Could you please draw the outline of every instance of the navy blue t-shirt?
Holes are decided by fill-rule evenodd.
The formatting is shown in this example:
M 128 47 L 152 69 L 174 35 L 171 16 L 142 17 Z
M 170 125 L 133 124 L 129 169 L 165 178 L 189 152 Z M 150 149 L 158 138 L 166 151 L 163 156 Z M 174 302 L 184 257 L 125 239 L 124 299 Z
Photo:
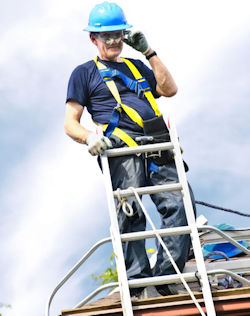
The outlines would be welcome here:
M 79 66 L 73 71 L 69 80 L 67 95 L 67 101 L 72 100 L 77 101 L 81 106 L 86 106 L 94 121 L 103 124 L 107 124 L 111 117 L 113 108 L 117 105 L 116 101 L 107 86 L 104 82 L 96 66 L 95 62 L 91 60 Z M 136 93 L 128 89 L 122 80 L 116 77 L 115 82 L 121 97 L 122 103 L 131 107 L 137 111 L 143 120 L 150 119 L 156 116 L 151 106 L 145 97 L 139 98 Z M 148 82 L 152 90 L 153 95 L 157 98 L 159 96 L 156 91 L 156 80 L 154 76 L 153 71 L 139 60 L 128 59 L 134 64 L 141 74 Z M 141 127 L 131 120 L 124 111 L 121 112 L 119 123 L 119 127 L 135 131 L 142 131 Z M 120 71 L 132 79 L 135 79 L 125 62 L 120 63 L 99 60 L 108 67 L 119 70 Z

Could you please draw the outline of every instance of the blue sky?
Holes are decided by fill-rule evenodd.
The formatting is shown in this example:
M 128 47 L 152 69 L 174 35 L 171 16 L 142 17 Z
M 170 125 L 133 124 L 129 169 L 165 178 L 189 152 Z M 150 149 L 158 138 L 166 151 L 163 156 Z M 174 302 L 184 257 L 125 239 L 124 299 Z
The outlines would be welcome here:
M 1 202 L 1 280 L 0 301 L 11 304 L 13 308 L 0 310 L 4 316 L 25 315 L 43 316 L 46 301 L 53 288 L 70 268 L 94 242 L 109 235 L 109 221 L 102 177 L 94 158 L 90 157 L 85 146 L 75 143 L 65 135 L 63 128 L 65 98 L 68 79 L 73 68 L 96 55 L 95 47 L 89 42 L 88 34 L 81 30 L 87 23 L 89 11 L 98 2 L 92 1 L 37 0 L 39 1 L 7 2 L 1 12 L 0 91 L 2 103 L 0 110 L 1 174 L 0 194 Z M 248 0 L 195 1 L 155 1 L 152 7 L 152 1 L 135 2 L 131 0 L 116 2 L 123 7 L 129 23 L 144 31 L 151 45 L 171 71 L 179 87 L 178 94 L 171 99 L 159 99 L 159 105 L 164 115 L 171 114 L 175 121 L 181 144 L 184 149 L 184 157 L 191 169 L 187 175 L 197 199 L 249 213 L 248 201 L 250 185 L 249 157 L 250 153 L 249 107 L 250 93 L 249 86 L 250 78 L 250 6 Z M 90 274 L 106 269 L 111 249 L 106 245 L 79 272 L 65 288 L 61 290 L 52 306 L 52 316 L 57 315 L 61 309 L 69 308 L 87 295 L 90 290 L 96 288 Z M 198 206 L 198 213 L 208 218 L 210 224 L 226 223 L 238 227 L 250 227 L 250 219 Z M 144 58 L 129 47 L 124 47 L 124 57 Z M 92 124 L 88 115 L 84 115 L 83 124 L 91 128 Z

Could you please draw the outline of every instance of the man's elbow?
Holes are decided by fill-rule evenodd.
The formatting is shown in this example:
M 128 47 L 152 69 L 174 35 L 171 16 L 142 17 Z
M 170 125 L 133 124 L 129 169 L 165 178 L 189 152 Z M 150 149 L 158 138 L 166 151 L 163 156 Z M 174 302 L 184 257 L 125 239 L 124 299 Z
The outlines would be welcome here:
M 156 88 L 157 93 L 161 96 L 170 97 L 174 96 L 178 91 L 178 87 L 176 85 L 172 85 L 170 88 L 169 86 L 167 87 L 168 88 L 162 89 L 158 86 Z
M 71 136 L 71 131 L 70 124 L 66 121 L 65 120 L 64 126 L 64 130 L 66 134 L 66 135 Z
M 178 87 L 176 86 L 172 87 L 167 93 L 168 94 L 164 96 L 171 97 L 177 94 L 178 90 Z

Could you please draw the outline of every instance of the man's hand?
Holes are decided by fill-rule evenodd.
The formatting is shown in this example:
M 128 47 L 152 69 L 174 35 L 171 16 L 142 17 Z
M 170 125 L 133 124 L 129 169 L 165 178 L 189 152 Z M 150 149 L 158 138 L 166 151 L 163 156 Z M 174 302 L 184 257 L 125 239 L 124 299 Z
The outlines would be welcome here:
M 92 132 L 92 133 L 89 134 L 86 139 L 86 143 L 88 146 L 88 150 L 90 154 L 94 156 L 97 155 L 102 155 L 105 150 L 109 148 L 112 148 L 112 144 L 110 140 L 106 137 L 105 136 L 96 134 Z
M 145 36 L 141 31 L 128 31 L 127 35 L 123 40 L 124 42 L 138 51 L 139 51 L 145 55 L 150 49 L 150 46 L 149 46 Z

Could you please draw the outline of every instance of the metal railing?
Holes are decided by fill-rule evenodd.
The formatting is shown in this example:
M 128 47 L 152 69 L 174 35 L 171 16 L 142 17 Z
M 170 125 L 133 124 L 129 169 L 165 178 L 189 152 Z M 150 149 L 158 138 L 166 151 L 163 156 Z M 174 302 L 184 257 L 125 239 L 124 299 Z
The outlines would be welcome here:
M 49 298 L 46 307 L 45 316 L 50 316 L 50 309 L 53 299 L 56 294 L 71 277 L 86 261 L 100 246 L 112 241 L 110 236 L 99 241 L 92 246 L 75 265 L 63 278 L 55 288 Z M 132 280 L 128 281 L 130 287 L 146 286 L 173 283 L 181 283 L 180 278 L 176 275 L 168 275 L 170 276 L 165 276 Z M 244 283 L 250 286 L 250 281 L 234 272 L 230 270 L 231 269 L 235 270 L 236 268 L 234 263 L 230 261 L 226 262 L 222 262 L 218 263 L 219 266 L 228 266 L 229 269 L 207 269 L 207 275 L 222 274 L 230 275 L 234 279 Z M 211 226 L 197 226 L 198 231 L 206 232 L 207 231 L 211 231 L 222 237 L 216 240 L 220 243 L 227 241 L 232 243 L 246 254 L 250 255 L 250 250 L 244 247 L 227 234 L 215 227 Z M 122 242 L 144 239 L 155 238 L 155 235 L 153 231 L 144 231 L 146 232 L 129 233 L 120 235 Z M 118 282 L 113 282 L 99 287 L 92 292 L 74 307 L 75 308 L 82 307 L 101 292 L 109 288 L 118 287 Z M 183 234 L 190 234 L 191 230 L 188 226 L 182 226 L 184 227 L 161 229 L 157 231 L 162 237 Z M 197 273 L 196 272 L 184 272 L 183 276 L 187 282 L 192 282 L 197 281 Z M 241 267 L 238 262 L 238 271 L 243 268 L 243 272 L 248 268 L 250 271 L 250 260 L 244 261 L 244 267 Z M 245 236 L 249 238 L 250 236 L 250 229 L 247 234 L 245 230 Z M 205 267 L 209 267 L 208 263 Z M 233 231 L 229 233 L 233 234 Z M 214 262 L 213 266 L 216 265 Z
M 111 224 L 111 237 L 104 239 L 97 243 L 87 252 L 54 289 L 48 301 L 46 308 L 45 315 L 50 316 L 50 306 L 55 295 L 58 291 L 65 283 L 79 268 L 95 250 L 103 244 L 112 240 L 114 251 L 116 255 L 119 285 L 124 316 L 133 316 L 133 311 L 130 296 L 129 288 L 136 287 L 174 283 L 190 281 L 195 281 L 198 277 L 201 282 L 201 287 L 208 316 L 215 316 L 215 310 L 210 287 L 208 279 L 208 275 L 215 274 L 228 274 L 240 281 L 249 282 L 249 281 L 226 269 L 216 269 L 211 271 L 207 271 L 203 257 L 201 247 L 198 231 L 213 231 L 240 249 L 246 254 L 250 254 L 250 251 L 236 241 L 225 233 L 214 227 L 210 226 L 205 226 L 197 227 L 195 221 L 192 203 L 187 182 L 177 135 L 173 124 L 169 121 L 170 129 L 169 128 L 171 142 L 130 147 L 106 150 L 102 157 L 102 162 L 103 172 L 105 176 L 105 185 L 109 209 Z M 118 192 L 112 190 L 112 184 L 109 170 L 108 157 L 121 156 L 155 151 L 172 150 L 174 155 L 175 162 L 179 180 L 179 183 L 151 187 L 127 189 L 119 191 L 119 196 L 123 197 L 135 194 L 154 194 L 154 193 L 180 190 L 183 195 L 183 201 L 186 212 L 188 226 L 169 228 L 151 231 L 124 234 L 120 235 L 119 229 L 117 221 L 116 208 L 114 198 L 118 196 Z M 172 235 L 187 234 L 191 235 L 192 243 L 198 271 L 186 273 L 172 275 L 132 280 L 127 280 L 126 269 L 124 261 L 122 246 L 122 242 L 150 238 L 155 238 L 156 234 L 163 237 Z M 100 287 L 90 294 L 75 307 L 81 307 L 99 293 L 104 290 L 111 287 L 118 286 L 118 283 L 112 283 Z M 201 315 L 205 315 L 197 302 Z

